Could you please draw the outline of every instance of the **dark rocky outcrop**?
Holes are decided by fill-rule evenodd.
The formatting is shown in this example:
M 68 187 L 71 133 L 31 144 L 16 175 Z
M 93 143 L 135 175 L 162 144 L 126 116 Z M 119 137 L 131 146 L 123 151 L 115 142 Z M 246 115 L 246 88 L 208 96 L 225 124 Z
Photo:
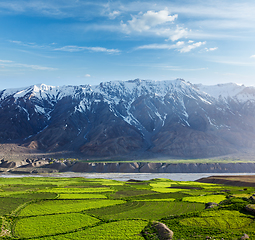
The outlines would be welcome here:
M 249 239 L 249 235 L 245 233 L 240 239 L 243 240 Z
M 160 222 L 156 222 L 152 224 L 152 227 L 156 229 L 157 233 L 157 236 L 158 234 L 160 240 L 171 240 L 173 239 L 173 235 L 174 235 L 173 231 L 169 229 L 166 225 Z
M 205 209 L 210 209 L 215 207 L 219 205 L 218 204 L 213 202 L 209 202 L 205 204 Z
M 245 210 L 253 214 L 254 216 L 255 214 L 255 205 L 253 204 L 249 204 L 245 206 Z

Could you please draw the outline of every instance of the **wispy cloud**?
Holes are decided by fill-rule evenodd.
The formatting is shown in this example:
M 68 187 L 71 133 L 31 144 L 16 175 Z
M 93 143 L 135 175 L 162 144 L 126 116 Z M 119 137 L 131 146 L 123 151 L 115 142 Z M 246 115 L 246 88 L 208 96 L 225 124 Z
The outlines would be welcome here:
M 217 63 L 230 65 L 237 66 L 255 66 L 255 62 L 238 61 L 229 60 L 210 60 L 213 62 Z
M 44 15 L 56 16 L 65 15 L 65 13 L 61 11 L 61 8 L 64 8 L 65 2 L 62 6 L 53 1 L 43 1 L 37 0 L 39 1 L 35 1 L 27 0 L 29 1 L 21 0 L 13 0 L 12 2 L 8 1 L 1 1 L 0 6 L 0 11 L 6 13 L 4 14 L 22 13 L 26 13 L 30 12 L 34 14 L 35 13 L 39 14 Z
M 51 47 L 48 45 L 39 45 L 35 43 L 26 43 L 21 41 L 13 40 L 9 40 L 10 43 L 12 43 L 22 46 L 32 48 L 44 49 L 48 49 Z
M 45 16 L 51 18 L 55 18 L 59 19 L 64 18 L 73 18 L 84 19 L 95 18 L 106 15 L 105 12 L 107 11 L 105 2 L 101 1 L 84 1 L 76 0 L 72 1 L 68 0 L 60 0 L 62 1 L 56 0 L 12 0 L 11 2 L 8 0 L 2 0 L 0 3 L 0 12 L 5 15 L 7 14 L 11 15 L 15 14 L 23 14 L 35 16 L 35 15 L 40 16 Z M 112 11 L 112 16 L 108 12 L 108 17 L 112 17 L 116 16 L 117 9 L 116 12 Z M 121 6 L 122 4 L 117 5 Z
M 164 66 L 162 67 L 166 70 L 177 71 L 201 71 L 209 69 L 207 68 L 184 68 L 178 67 L 168 66 Z
M 197 43 L 193 43 L 189 45 L 187 45 L 180 49 L 179 51 L 182 53 L 190 52 L 191 50 L 199 47 L 207 43 L 205 42 L 195 42 Z
M 50 70 L 50 71 L 54 70 L 58 70 L 57 68 L 47 67 L 38 65 L 34 65 L 19 63 L 13 62 L 15 61 L 5 60 L 0 60 L 0 65 L 1 67 L 14 68 L 29 68 L 35 70 Z
M 188 41 L 188 43 L 186 43 L 183 41 L 179 41 L 175 44 L 152 44 L 140 46 L 134 49 L 137 50 L 149 49 L 154 50 L 160 50 L 158 49 L 164 50 L 177 49 L 179 52 L 184 53 L 190 52 L 191 50 L 199 47 L 207 43 L 205 42 L 198 42 Z
M 0 60 L 0 64 L 3 63 L 12 63 L 14 61 L 6 60 Z
M 117 49 L 109 49 L 102 47 L 89 47 L 73 46 L 64 46 L 60 48 L 56 48 L 53 50 L 58 51 L 74 52 L 78 52 L 87 50 L 93 52 L 102 52 L 110 54 L 114 54 L 122 52 L 121 51 Z
M 250 58 L 255 58 L 255 55 L 251 55 L 253 56 L 250 56 Z
M 182 41 L 180 41 L 175 44 L 151 44 L 140 46 L 134 49 L 137 50 L 147 49 L 156 50 L 160 49 L 163 50 L 167 50 L 179 48 L 184 45 L 184 42 Z
M 86 51 L 97 52 L 102 52 L 110 54 L 118 53 L 122 52 L 120 50 L 116 49 L 109 49 L 102 47 L 88 47 L 72 45 L 65 46 L 57 48 L 55 47 L 56 43 L 53 43 L 49 45 L 39 45 L 35 43 L 25 43 L 20 41 L 16 41 L 10 40 L 9 42 L 22 46 L 30 48 L 47 49 L 50 51 L 59 51 L 74 52 L 78 52 L 88 50 Z

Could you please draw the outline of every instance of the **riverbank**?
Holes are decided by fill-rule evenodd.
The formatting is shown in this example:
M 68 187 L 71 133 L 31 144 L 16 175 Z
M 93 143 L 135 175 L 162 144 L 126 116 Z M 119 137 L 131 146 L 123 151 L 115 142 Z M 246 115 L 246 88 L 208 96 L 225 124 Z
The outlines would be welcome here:
M 39 160 L 29 160 L 17 162 L 6 161 L 2 160 L 0 166 L 0 172 L 6 172 L 18 174 L 33 174 L 52 173 L 65 172 L 88 173 L 245 173 L 255 173 L 255 162 L 234 162 L 198 163 L 192 162 L 183 163 L 149 162 L 87 162 L 63 160 L 64 161 L 56 160 L 53 161 L 49 160 L 41 159 Z

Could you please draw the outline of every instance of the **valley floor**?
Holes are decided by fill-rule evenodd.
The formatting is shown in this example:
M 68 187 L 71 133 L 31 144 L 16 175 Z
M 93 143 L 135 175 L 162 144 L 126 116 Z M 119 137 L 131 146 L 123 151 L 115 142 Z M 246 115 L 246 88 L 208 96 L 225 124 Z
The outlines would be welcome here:
M 112 240 L 141 239 L 153 240 L 162 239 L 162 233 L 155 228 L 155 222 L 161 222 L 174 232 L 173 240 L 181 239 L 190 240 L 215 239 L 238 240 L 245 234 L 249 235 L 250 239 L 255 239 L 255 218 L 254 214 L 255 204 L 255 187 L 234 186 L 197 182 L 173 181 L 169 179 L 152 179 L 148 181 L 131 180 L 125 181 L 118 181 L 107 179 L 65 178 L 41 177 L 24 177 L 22 178 L 0 178 L 0 210 L 1 238 L 12 239 L 57 239 L 97 239 Z M 254 183 L 254 176 L 248 180 Z M 237 177 L 230 177 L 235 181 Z

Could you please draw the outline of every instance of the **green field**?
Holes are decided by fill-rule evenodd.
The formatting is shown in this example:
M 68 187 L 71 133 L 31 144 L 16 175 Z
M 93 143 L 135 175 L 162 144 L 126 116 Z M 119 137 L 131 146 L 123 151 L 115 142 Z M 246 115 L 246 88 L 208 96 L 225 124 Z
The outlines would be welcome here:
M 204 204 L 195 203 L 177 202 L 172 202 L 172 198 L 171 201 L 161 201 L 163 200 L 157 201 L 136 201 L 128 202 L 124 204 L 107 207 L 96 209 L 90 210 L 86 212 L 107 220 L 135 219 L 137 218 L 145 220 L 161 219 L 162 218 L 171 215 L 176 215 L 196 211 L 203 210 Z
M 19 215 L 20 216 L 34 216 L 52 214 L 66 213 L 77 212 L 81 212 L 88 209 L 94 208 L 98 208 L 124 203 L 126 202 L 122 200 L 97 200 L 93 199 L 91 200 L 51 200 L 41 201 L 34 203 L 32 203 L 23 209 L 21 211 Z
M 15 235 L 21 238 L 27 238 L 43 236 L 48 235 L 53 235 L 66 232 L 73 231 L 80 228 L 96 224 L 99 220 L 90 216 L 84 214 L 78 213 L 71 213 L 67 214 L 50 215 L 31 217 L 23 218 L 19 219 L 16 223 L 15 230 Z
M 78 239 L 95 240 L 141 240 L 145 239 L 141 236 L 141 232 L 143 229 L 147 224 L 147 222 L 139 220 L 121 220 L 123 221 L 113 222 L 90 228 L 76 232 L 72 233 L 49 237 L 45 238 L 41 238 L 39 239 L 46 240 L 50 240 L 57 239 L 55 240 L 75 239 L 80 240 Z
M 207 196 L 203 196 L 189 197 L 185 197 L 184 196 L 183 201 L 194 202 L 206 203 L 211 202 L 219 203 L 227 198 L 226 197 L 225 195 L 205 195 Z
M 63 193 L 65 194 L 60 194 L 58 198 L 59 199 L 93 199 L 97 198 L 95 199 L 102 198 L 107 198 L 106 196 L 102 194 L 86 193 L 87 194 L 81 193 L 73 193 L 69 194 Z
M 25 177 L 23 178 L 0 178 L 0 221 L 2 231 L 0 238 L 13 239 L 36 239 L 40 240 L 53 239 L 85 239 L 90 240 L 97 239 L 114 240 L 137 239 L 157 240 L 161 239 L 160 235 L 153 226 L 154 221 L 164 222 L 174 233 L 174 240 L 180 239 L 187 240 L 204 240 L 208 236 L 216 240 L 238 240 L 246 232 L 251 239 L 255 239 L 255 216 L 245 210 L 246 205 L 254 206 L 250 196 L 255 193 L 255 189 L 250 187 L 239 187 L 191 182 L 180 182 L 167 179 L 153 179 L 149 181 L 134 182 L 130 181 L 125 182 L 103 179 L 34 177 Z M 205 209 L 207 202 L 214 202 L 220 205 L 210 209 Z

